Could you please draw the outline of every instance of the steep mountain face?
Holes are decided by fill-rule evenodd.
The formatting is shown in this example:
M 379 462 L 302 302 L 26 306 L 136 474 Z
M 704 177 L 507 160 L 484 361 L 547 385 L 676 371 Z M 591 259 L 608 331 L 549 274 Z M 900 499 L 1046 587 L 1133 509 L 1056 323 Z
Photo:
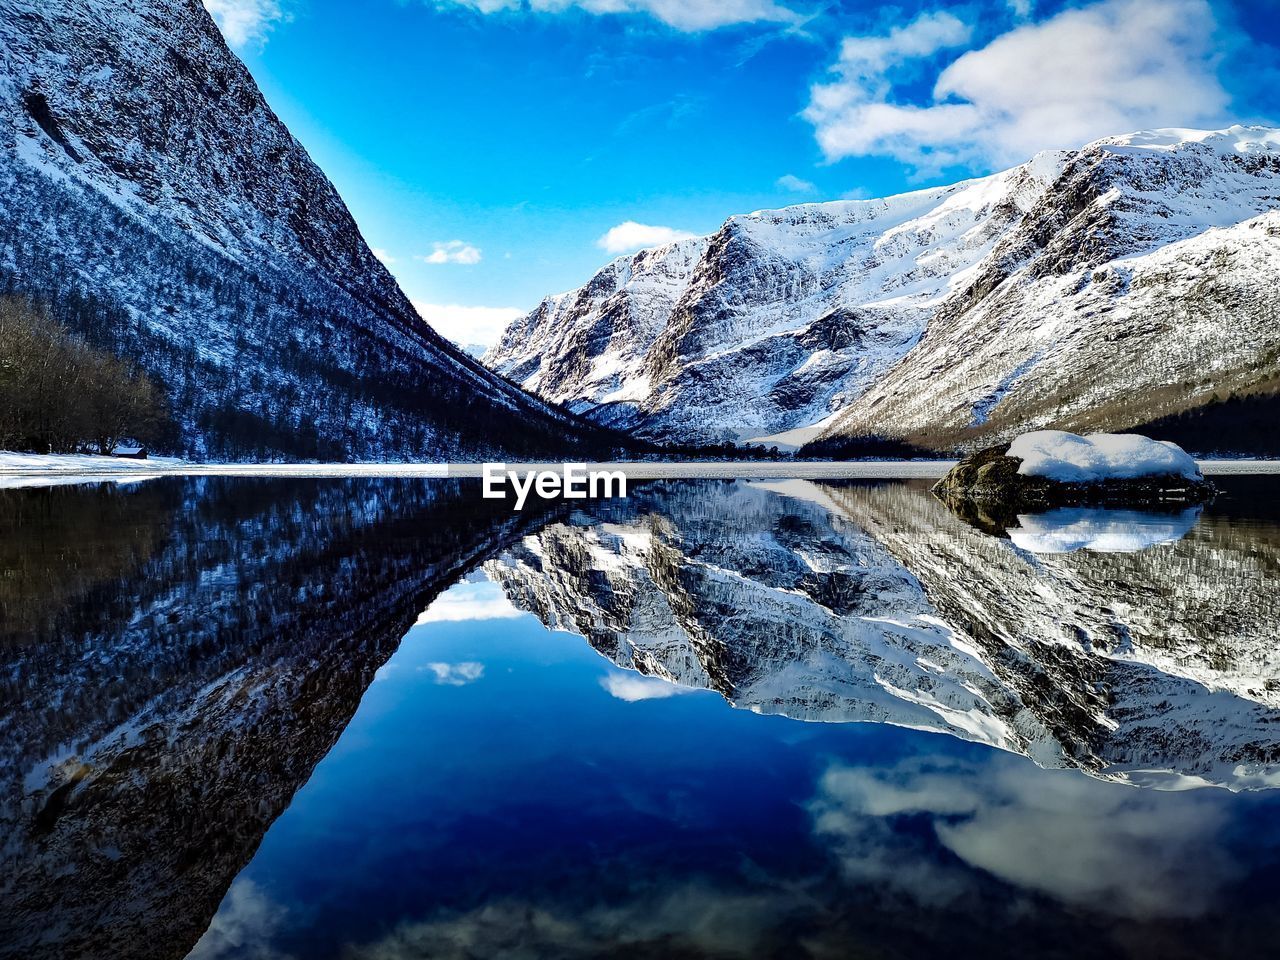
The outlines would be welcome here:
M 527 389 L 564 403 L 576 412 L 587 412 L 600 421 L 624 427 L 634 426 L 634 409 L 647 395 L 649 381 L 644 369 L 648 350 L 663 331 L 672 312 L 691 281 L 693 271 L 706 251 L 708 240 L 695 238 L 614 260 L 581 289 L 547 298 L 527 316 L 513 322 L 485 359 L 498 370 Z
M 704 443 L 762 437 L 822 422 L 877 379 L 914 345 L 937 306 L 1029 209 L 1055 171 L 1056 158 L 1047 159 L 989 178 L 882 200 L 813 204 L 731 218 L 715 236 L 673 244 L 615 260 L 580 290 L 547 299 L 524 320 L 515 322 L 485 358 L 485 363 L 532 390 L 591 417 L 663 440 Z
M 90 341 L 139 362 L 166 387 L 181 424 L 182 447 L 192 455 L 218 457 L 276 454 L 352 458 L 474 456 L 493 450 L 551 450 L 580 440 L 574 420 L 521 393 L 448 344 L 425 324 L 369 249 L 333 186 L 270 109 L 242 63 L 232 55 L 200 0 L 139 0 L 106 6 L 86 0 L 0 0 L 0 292 L 32 297 Z
M 1086 553 L 1037 557 L 954 517 L 922 489 L 905 486 L 823 485 L 792 481 L 778 484 L 649 485 L 636 492 L 630 514 L 616 507 L 602 516 L 550 524 L 484 567 L 513 602 L 553 627 L 579 633 L 619 666 L 684 686 L 715 690 L 737 707 L 812 721 L 872 721 L 935 730 L 1029 756 L 1042 766 L 1079 768 L 1106 779 L 1174 785 L 1183 777 L 1240 788 L 1266 786 L 1280 757 L 1273 727 L 1280 715 L 1280 668 L 1271 643 L 1278 600 L 1264 586 L 1276 576 L 1277 545 L 1264 535 L 1243 538 L 1229 522 L 1209 521 L 1175 544 L 1127 554 Z
M 893 438 L 936 449 L 966 448 L 1037 426 L 1122 429 L 1196 409 L 1227 396 L 1273 395 L 1280 372 L 1280 294 L 1280 131 L 1236 127 L 1222 132 L 1166 131 L 1100 140 L 1078 151 L 1041 154 L 1019 168 L 978 180 L 881 200 L 810 204 L 730 219 L 716 235 L 616 260 L 581 290 L 550 299 L 512 327 L 484 361 L 541 395 L 648 437 L 693 442 L 760 439 L 798 445 L 822 435 L 828 453 L 863 438 Z M 659 266 L 665 277 L 659 294 L 649 279 Z
M 1076 431 L 1125 429 L 1202 406 L 1231 395 L 1274 395 L 1280 382 L 1280 131 L 1235 128 L 1220 133 L 1173 131 L 1099 141 L 1070 159 L 1058 180 L 968 285 L 938 311 L 918 348 L 839 416 L 826 435 L 835 438 L 875 434 L 906 438 L 928 447 L 970 446 L 1048 424 Z

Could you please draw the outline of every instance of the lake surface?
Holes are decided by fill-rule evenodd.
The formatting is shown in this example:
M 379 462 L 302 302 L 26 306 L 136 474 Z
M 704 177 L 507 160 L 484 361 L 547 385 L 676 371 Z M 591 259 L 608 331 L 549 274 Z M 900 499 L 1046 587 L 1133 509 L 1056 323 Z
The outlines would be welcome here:
M 630 499 L 512 512 L 469 480 L 181 478 L 0 492 L 0 957 L 202 958 L 869 957 L 1236 957 L 1273 953 L 1280 922 L 1280 477 L 1222 478 L 1223 496 L 1202 510 L 1149 513 L 1072 509 L 1013 520 L 951 514 L 920 481 L 662 480 L 633 485 Z

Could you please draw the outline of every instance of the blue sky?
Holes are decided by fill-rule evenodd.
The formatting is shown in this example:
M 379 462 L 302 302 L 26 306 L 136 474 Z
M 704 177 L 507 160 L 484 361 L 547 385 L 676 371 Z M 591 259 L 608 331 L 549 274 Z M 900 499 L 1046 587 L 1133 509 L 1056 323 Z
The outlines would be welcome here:
M 204 0 L 280 115 L 338 186 L 364 231 L 430 322 L 461 343 L 491 341 L 506 320 L 551 293 L 579 285 L 615 254 L 687 232 L 707 234 L 732 214 L 801 202 L 879 196 L 1006 168 L 1041 149 L 1079 145 L 1098 136 L 1154 126 L 1209 126 L 1277 120 L 1268 92 L 1280 84 L 1280 0 L 1098 0 L 1071 4 L 1056 0 L 905 0 L 894 5 L 811 0 L 316 0 Z

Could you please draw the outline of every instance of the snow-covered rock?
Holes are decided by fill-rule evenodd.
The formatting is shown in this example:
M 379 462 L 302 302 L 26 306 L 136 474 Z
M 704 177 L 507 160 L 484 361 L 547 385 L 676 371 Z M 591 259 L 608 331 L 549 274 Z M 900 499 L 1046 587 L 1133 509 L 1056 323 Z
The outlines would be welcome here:
M 1191 480 L 1203 480 L 1202 474 L 1196 462 L 1176 444 L 1154 440 L 1137 434 L 1096 434 L 1081 436 L 1061 431 L 1048 430 L 1022 434 L 1013 440 L 1005 455 L 1022 460 L 1017 472 L 1023 476 L 1040 477 L 1062 482 L 1087 483 L 1161 475 L 1175 475 Z
M 1217 395 L 1263 391 L 1280 370 L 1280 131 L 1235 126 L 1223 131 L 1164 130 L 1103 139 L 1076 151 L 1050 152 L 998 175 L 880 200 L 815 203 L 730 218 L 715 235 L 618 259 L 579 290 L 547 299 L 530 316 L 514 322 L 484 362 L 541 395 L 650 437 L 687 441 L 777 439 L 794 446 L 820 435 L 835 444 L 858 437 L 893 437 L 934 449 L 974 448 L 1049 424 L 1088 431 L 1124 429 L 1208 403 Z
M 1120 504 L 1161 506 L 1170 501 L 1193 503 L 1211 499 L 1216 488 L 1205 480 L 1197 463 L 1177 445 L 1133 434 L 1095 434 L 1084 437 L 1061 431 L 1037 431 L 1017 437 L 1012 443 L 988 448 L 964 457 L 934 486 L 934 492 L 963 515 L 972 513 L 976 503 L 992 522 L 1027 509 L 1086 504 Z

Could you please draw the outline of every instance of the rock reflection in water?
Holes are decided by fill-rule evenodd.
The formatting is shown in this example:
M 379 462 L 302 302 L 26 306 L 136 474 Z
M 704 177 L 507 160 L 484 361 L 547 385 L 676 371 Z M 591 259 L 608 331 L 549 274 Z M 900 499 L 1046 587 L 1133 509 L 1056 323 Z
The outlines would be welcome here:
M 1195 527 L 1203 508 L 1196 506 L 1176 513 L 1170 513 L 1097 507 L 1064 507 L 1042 513 L 1019 515 L 1017 526 L 1006 532 L 1015 545 L 1035 553 L 1068 553 L 1080 550 L 1113 553 L 1128 553 L 1181 540 Z
M 1035 553 L 1066 553 L 1081 549 L 1099 552 L 1131 552 L 1180 540 L 1194 528 L 1203 510 L 1203 505 L 1131 508 L 1108 506 L 1068 506 L 1032 513 L 1021 513 L 998 503 L 960 498 L 940 497 L 954 515 L 971 526 L 991 535 L 1012 540 L 1018 546 Z

